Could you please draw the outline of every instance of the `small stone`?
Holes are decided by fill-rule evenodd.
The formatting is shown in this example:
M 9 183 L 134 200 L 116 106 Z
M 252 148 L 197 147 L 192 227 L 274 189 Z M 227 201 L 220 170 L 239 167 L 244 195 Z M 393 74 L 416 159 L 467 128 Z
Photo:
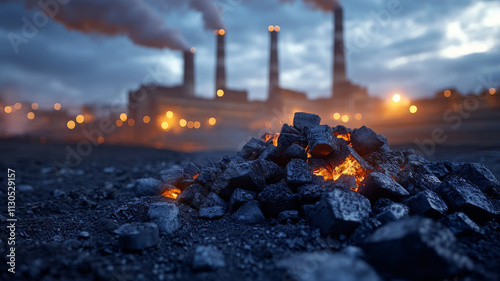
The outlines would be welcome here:
M 237 210 L 233 215 L 234 218 L 238 221 L 242 223 L 249 224 L 255 224 L 260 223 L 265 221 L 265 217 L 260 208 L 260 205 L 258 201 L 254 200 L 253 200 L 246 203 Z
M 85 231 L 83 231 L 78 234 L 78 239 L 86 239 L 90 238 L 90 236 L 89 232 Z
M 194 252 L 192 267 L 194 271 L 208 271 L 215 270 L 226 265 L 224 259 L 224 255 L 214 246 L 203 246 L 199 245 L 201 246 L 197 246 Z
M 255 192 L 237 188 L 233 193 L 231 196 L 229 203 L 229 211 L 234 212 L 247 202 L 248 202 L 255 199 L 256 195 L 256 193 Z
M 63 191 L 59 189 L 55 189 L 53 193 L 55 197 L 61 197 L 66 195 L 67 194 Z
M 223 207 L 221 206 L 214 206 L 210 207 L 205 207 L 200 209 L 198 216 L 203 219 L 206 219 L 211 220 L 220 218 L 224 215 L 225 211 Z
M 224 200 L 228 201 L 231 195 L 236 188 L 240 188 L 258 192 L 262 190 L 265 184 L 264 174 L 257 162 L 251 161 L 238 164 L 227 168 L 212 185 L 212 191 L 219 195 Z
M 172 167 L 172 168 L 160 171 L 160 175 L 162 179 L 162 180 L 161 184 L 165 186 L 166 185 L 174 186 L 182 190 L 186 189 L 186 188 L 194 183 L 194 179 L 184 173 L 184 170 L 180 167 Z
M 226 210 L 227 208 L 227 202 L 225 201 L 216 194 L 214 192 L 210 192 L 206 197 L 204 201 L 202 202 L 201 207 L 208 207 L 219 206 L 223 208 L 223 210 Z
M 157 202 L 159 203 L 154 203 L 150 205 L 148 212 L 148 216 L 151 221 L 157 224 L 161 232 L 169 234 L 174 232 L 180 227 L 179 218 L 179 209 L 175 203 L 163 202 Z
M 204 193 L 204 187 L 198 184 L 193 184 L 185 190 L 180 193 L 176 200 L 179 202 L 187 204 L 194 208 L 199 209 L 204 201 L 205 201 L 206 197 Z
M 134 223 L 124 224 L 114 232 L 119 235 L 119 243 L 122 249 L 126 251 L 135 251 L 144 249 L 155 246 L 160 242 L 159 231 L 158 226 L 154 223 L 139 223 L 138 222 Z
M 143 196 L 154 196 L 162 194 L 165 190 L 165 187 L 163 187 L 160 181 L 156 179 L 152 178 L 140 178 L 135 181 L 135 192 L 136 196 L 140 197 Z
M 423 215 L 427 216 L 431 218 L 440 218 L 447 214 L 448 208 L 446 204 L 439 195 L 430 190 L 426 190 L 419 193 L 409 198 L 404 202 L 410 209 L 412 214 L 417 215 Z

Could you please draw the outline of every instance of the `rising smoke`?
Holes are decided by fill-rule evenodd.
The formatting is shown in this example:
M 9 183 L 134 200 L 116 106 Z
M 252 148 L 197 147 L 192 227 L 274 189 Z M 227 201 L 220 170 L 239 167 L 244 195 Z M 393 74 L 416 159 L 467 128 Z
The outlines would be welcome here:
M 318 8 L 327 12 L 331 12 L 333 9 L 335 7 L 340 5 L 338 1 L 334 0 L 303 0 L 307 5 L 312 7 L 314 8 Z M 280 0 L 283 2 L 292 2 L 295 0 Z
M 94 32 L 107 35 L 125 35 L 136 44 L 148 47 L 157 48 L 168 48 L 176 50 L 187 50 L 191 47 L 181 34 L 179 30 L 167 27 L 163 19 L 148 2 L 141 0 L 72 0 L 52 8 L 52 14 L 38 4 L 39 0 L 24 0 L 26 7 L 30 9 L 38 7 L 43 10 L 56 21 L 62 24 L 68 29 L 80 31 L 86 33 Z M 223 28 L 222 20 L 213 0 L 190 0 L 189 6 L 193 9 L 200 11 L 202 13 L 205 24 L 205 28 L 210 29 Z

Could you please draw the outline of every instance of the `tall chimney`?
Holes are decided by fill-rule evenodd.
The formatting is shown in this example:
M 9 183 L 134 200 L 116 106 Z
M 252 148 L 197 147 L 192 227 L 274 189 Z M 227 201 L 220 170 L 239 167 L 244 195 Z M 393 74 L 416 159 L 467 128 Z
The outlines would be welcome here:
M 183 84 L 185 95 L 190 97 L 194 97 L 194 83 L 195 85 L 194 78 L 194 56 L 195 50 L 196 49 L 192 48 L 190 49 L 192 50 L 184 51 L 184 78 L 183 80 L 184 84 Z
M 226 88 L 226 80 L 225 57 L 225 31 L 224 29 L 220 29 L 215 31 L 215 33 L 217 37 L 217 49 L 216 72 L 216 82 L 215 80 L 216 87 L 215 91 L 219 90 L 220 89 L 225 90 Z
M 333 83 L 332 87 L 333 95 L 338 97 L 343 94 L 340 92 L 342 84 L 346 83 L 346 74 L 345 57 L 344 50 L 343 27 L 343 11 L 341 6 L 338 3 L 334 8 L 334 33 L 333 56 Z
M 269 26 L 268 29 L 270 33 L 271 44 L 270 45 L 270 51 L 269 74 L 269 79 L 268 100 L 272 100 L 277 98 L 276 93 L 279 86 L 279 75 L 278 56 L 277 39 L 280 28 L 279 26 Z

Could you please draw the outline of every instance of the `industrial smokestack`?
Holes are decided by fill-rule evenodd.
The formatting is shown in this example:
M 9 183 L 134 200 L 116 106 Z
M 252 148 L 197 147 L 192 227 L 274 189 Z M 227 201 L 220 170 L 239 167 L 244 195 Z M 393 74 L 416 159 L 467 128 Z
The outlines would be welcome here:
M 278 56 L 277 39 L 280 28 L 279 26 L 269 26 L 268 29 L 270 33 L 271 42 L 270 47 L 270 53 L 269 76 L 269 80 L 268 99 L 272 100 L 273 99 L 277 98 L 276 93 L 279 86 L 279 75 Z
M 194 58 L 195 48 L 191 48 L 191 50 L 189 51 L 185 51 L 184 54 L 184 77 L 183 81 L 184 91 L 185 95 L 189 97 L 193 97 L 195 96 L 194 91 Z
M 215 91 L 221 90 L 225 90 L 226 88 L 226 80 L 225 57 L 225 30 L 223 29 L 217 29 L 219 30 L 215 30 L 215 32 L 217 39 L 217 49 L 216 53 L 217 57 L 216 64 L 216 87 Z
M 338 96 L 341 94 L 339 90 L 346 81 L 346 74 L 345 57 L 344 50 L 343 27 L 343 11 L 341 5 L 337 5 L 333 8 L 334 16 L 334 33 L 333 56 L 333 83 L 332 88 L 333 92 L 333 96 Z

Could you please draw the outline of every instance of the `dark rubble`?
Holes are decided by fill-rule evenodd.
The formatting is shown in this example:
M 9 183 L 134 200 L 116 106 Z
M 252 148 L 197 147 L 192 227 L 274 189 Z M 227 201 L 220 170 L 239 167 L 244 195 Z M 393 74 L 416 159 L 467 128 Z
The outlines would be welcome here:
M 252 139 L 236 154 L 223 157 L 217 161 L 191 161 L 135 167 L 116 168 L 106 176 L 114 178 L 110 187 L 97 186 L 89 192 L 63 190 L 39 205 L 25 205 L 33 218 L 25 217 L 27 223 L 22 235 L 25 242 L 37 241 L 21 250 L 19 257 L 27 262 L 18 268 L 23 280 L 235 280 L 280 280 L 286 276 L 300 280 L 356 280 L 499 280 L 500 252 L 498 182 L 483 165 L 429 161 L 417 155 L 411 150 L 391 150 L 386 138 L 365 127 L 354 130 L 340 126 L 333 128 L 323 125 L 316 115 L 297 113 L 294 125 L 283 125 L 276 147 L 268 136 Z M 177 198 L 167 198 L 161 194 L 172 187 L 181 191 Z M 349 157 L 359 170 L 338 169 Z M 37 220 L 45 210 L 53 212 L 53 217 Z M 315 261 L 314 270 L 303 272 L 304 265 Z M 87 173 L 99 172 L 102 168 L 88 168 Z M 72 217 L 63 224 L 56 221 Z M 72 216 L 72 210 L 79 214 L 80 218 Z M 76 178 L 68 174 L 68 182 Z

